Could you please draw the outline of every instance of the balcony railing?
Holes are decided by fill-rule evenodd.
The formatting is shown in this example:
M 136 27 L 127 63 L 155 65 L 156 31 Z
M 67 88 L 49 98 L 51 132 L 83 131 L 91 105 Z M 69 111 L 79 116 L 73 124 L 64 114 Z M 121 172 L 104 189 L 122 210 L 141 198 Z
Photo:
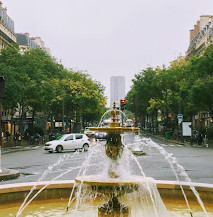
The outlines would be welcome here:
M 0 8 L 0 20 L 10 31 L 14 33 L 14 21 L 4 12 L 3 8 Z

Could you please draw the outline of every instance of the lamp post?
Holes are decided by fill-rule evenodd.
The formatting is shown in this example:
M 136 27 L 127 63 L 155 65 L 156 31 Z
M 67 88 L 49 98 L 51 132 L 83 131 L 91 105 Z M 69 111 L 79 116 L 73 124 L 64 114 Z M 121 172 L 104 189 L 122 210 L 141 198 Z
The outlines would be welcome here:
M 0 76 L 0 140 L 2 140 L 2 124 L 1 120 L 2 116 L 2 99 L 4 96 L 5 82 L 5 80 L 3 76 Z
M 64 120 L 64 112 L 65 114 L 64 109 L 64 99 L 63 97 L 62 106 L 62 132 L 63 134 L 65 129 Z

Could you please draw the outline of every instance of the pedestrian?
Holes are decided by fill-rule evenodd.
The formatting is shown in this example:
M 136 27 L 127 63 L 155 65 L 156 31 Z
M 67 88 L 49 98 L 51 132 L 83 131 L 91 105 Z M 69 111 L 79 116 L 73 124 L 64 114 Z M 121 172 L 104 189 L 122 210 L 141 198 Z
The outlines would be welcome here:
M 18 135 L 18 143 L 20 144 L 21 143 L 22 137 L 20 133 Z
M 15 133 L 14 138 L 15 144 L 16 146 L 16 142 L 18 141 L 18 133 Z
M 56 140 L 60 139 L 62 135 L 58 132 L 56 135 Z
M 9 131 L 7 129 L 6 134 L 7 142 L 10 135 Z
M 39 144 L 40 136 L 41 138 L 40 134 L 36 133 L 35 133 L 34 137 L 34 141 L 37 146 Z
M 203 138 L 202 134 L 198 131 L 197 132 L 197 143 L 199 146 L 202 145 Z

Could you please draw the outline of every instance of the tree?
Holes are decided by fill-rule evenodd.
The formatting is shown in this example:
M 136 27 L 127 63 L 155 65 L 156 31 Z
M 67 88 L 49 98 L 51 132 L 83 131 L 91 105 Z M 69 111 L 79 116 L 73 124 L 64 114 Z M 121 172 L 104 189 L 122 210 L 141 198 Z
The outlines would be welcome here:
M 0 73 L 5 76 L 6 82 L 5 98 L 3 102 L 4 109 L 10 109 L 12 117 L 18 110 L 21 120 L 26 117 L 26 113 L 32 113 L 32 124 L 33 126 L 35 116 L 38 112 L 43 113 L 44 117 L 52 119 L 57 116 L 64 117 L 62 113 L 65 112 L 66 118 L 71 117 L 73 111 L 77 111 L 81 117 L 83 113 L 92 114 L 86 116 L 96 120 L 95 116 L 99 116 L 105 109 L 106 100 L 104 96 L 104 87 L 99 82 L 93 81 L 89 75 L 79 71 L 70 70 L 66 69 L 54 59 L 49 56 L 43 51 L 39 49 L 30 49 L 23 52 L 16 46 L 8 47 L 1 51 L 0 60 Z M 64 109 L 62 109 L 62 105 L 64 105 Z M 20 128 L 23 129 L 22 125 Z

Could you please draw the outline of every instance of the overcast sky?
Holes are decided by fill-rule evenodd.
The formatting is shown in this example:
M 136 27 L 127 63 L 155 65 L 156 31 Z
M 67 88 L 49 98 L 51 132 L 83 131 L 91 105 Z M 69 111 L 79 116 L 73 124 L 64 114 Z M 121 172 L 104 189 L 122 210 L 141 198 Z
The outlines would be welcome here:
M 167 64 L 181 54 L 184 55 L 189 45 L 189 31 L 194 25 L 201 15 L 213 15 L 213 0 L 59 0 L 2 0 L 3 4 L 8 10 L 8 15 L 15 21 L 15 31 L 21 33 L 29 32 L 31 36 L 40 36 L 44 41 L 47 47 L 51 49 L 53 54 L 57 59 L 61 60 L 65 67 L 74 69 L 85 70 L 91 75 L 93 79 L 100 81 L 106 88 L 106 95 L 109 97 L 110 76 L 123 75 L 126 79 L 126 92 L 130 89 L 131 81 L 136 73 L 149 66 L 162 66 L 162 64 Z

